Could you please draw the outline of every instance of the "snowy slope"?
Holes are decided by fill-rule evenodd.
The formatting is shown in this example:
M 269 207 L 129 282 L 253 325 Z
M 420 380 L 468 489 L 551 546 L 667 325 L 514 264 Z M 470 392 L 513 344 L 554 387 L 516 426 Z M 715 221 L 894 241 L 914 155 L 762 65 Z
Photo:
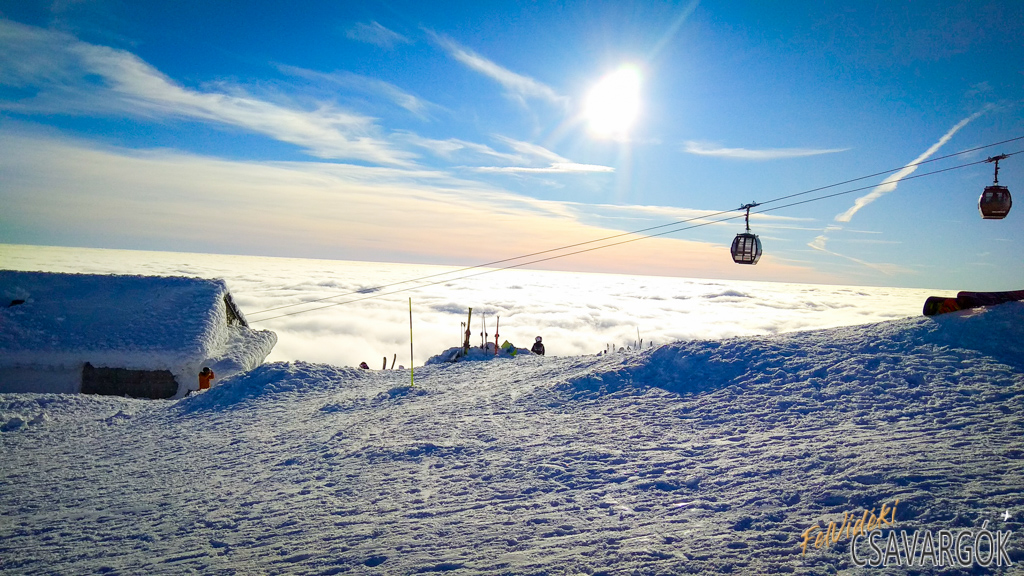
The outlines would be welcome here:
M 1010 545 L 1014 566 L 982 572 L 1019 574 L 1024 563 L 1021 528 L 1024 511 L 1024 418 L 1024 303 L 949 315 L 764 337 L 676 343 L 639 354 L 504 359 L 418 367 L 415 388 L 408 388 L 409 371 L 366 371 L 300 362 L 270 364 L 225 381 L 207 393 L 175 401 L 22 394 L 0 396 L 0 573 L 7 574 L 91 573 L 318 574 L 579 574 L 772 573 L 831 574 L 852 568 L 844 542 L 801 555 L 800 534 L 809 527 L 898 500 L 897 527 L 911 530 L 971 527 L 1015 531 Z

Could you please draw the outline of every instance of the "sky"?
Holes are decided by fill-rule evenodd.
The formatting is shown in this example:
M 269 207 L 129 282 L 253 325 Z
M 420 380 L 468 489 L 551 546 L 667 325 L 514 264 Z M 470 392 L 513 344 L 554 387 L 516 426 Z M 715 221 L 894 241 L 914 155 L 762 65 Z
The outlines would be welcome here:
M 1021 209 L 998 221 L 981 220 L 977 197 L 994 176 L 986 157 L 1024 151 L 1024 137 L 1024 4 L 1012 2 L 761 3 L 757 2 L 417 3 L 178 3 L 0 0 L 0 239 L 2 243 L 453 265 L 479 264 L 544 252 L 507 263 L 555 270 L 789 282 L 985 290 L 1024 288 Z M 745 229 L 739 206 L 755 202 L 749 224 L 766 251 L 757 266 L 736 266 L 727 252 L 733 237 Z M 1023 153 L 1000 162 L 999 183 L 1021 191 Z M 650 228 L 664 235 L 548 260 L 536 260 L 639 238 L 620 234 Z M 797 205 L 790 204 L 841 192 L 845 194 Z M 782 197 L 856 180 L 788 199 Z

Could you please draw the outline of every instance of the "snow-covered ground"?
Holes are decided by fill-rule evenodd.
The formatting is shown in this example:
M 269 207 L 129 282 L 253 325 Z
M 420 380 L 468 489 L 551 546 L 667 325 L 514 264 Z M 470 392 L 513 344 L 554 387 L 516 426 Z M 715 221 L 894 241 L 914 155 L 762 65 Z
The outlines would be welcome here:
M 784 334 L 672 343 L 639 353 L 550 357 L 532 356 L 416 367 L 416 387 L 409 388 L 409 371 L 368 371 L 307 362 L 271 363 L 181 401 L 150 401 L 75 395 L 0 395 L 0 572 L 7 574 L 402 574 L 442 572 L 457 574 L 769 574 L 893 573 L 893 569 L 854 569 L 845 542 L 801 552 L 802 532 L 898 501 L 894 526 L 907 530 L 1009 529 L 1011 567 L 945 570 L 941 573 L 1022 573 L 1024 502 L 1024 302 L 932 318 L 915 317 L 874 324 Z

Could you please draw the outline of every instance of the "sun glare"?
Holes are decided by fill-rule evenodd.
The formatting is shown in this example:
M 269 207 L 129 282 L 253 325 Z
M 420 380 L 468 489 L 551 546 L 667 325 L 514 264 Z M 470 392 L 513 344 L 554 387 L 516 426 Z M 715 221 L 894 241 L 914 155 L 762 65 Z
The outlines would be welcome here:
M 586 100 L 585 115 L 588 120 L 592 132 L 600 136 L 618 136 L 626 133 L 638 115 L 640 103 L 640 74 L 638 68 L 631 66 L 624 66 L 601 79 L 591 90 Z

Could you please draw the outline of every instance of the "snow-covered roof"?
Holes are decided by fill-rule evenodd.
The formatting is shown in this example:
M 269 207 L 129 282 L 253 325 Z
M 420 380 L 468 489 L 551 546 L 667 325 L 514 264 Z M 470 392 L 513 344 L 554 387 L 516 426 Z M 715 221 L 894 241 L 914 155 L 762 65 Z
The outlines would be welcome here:
M 239 368 L 252 367 L 261 363 L 277 340 L 273 333 L 252 331 L 243 325 L 228 326 L 230 299 L 225 281 L 196 278 L 48 273 L 0 270 L 0 367 L 63 369 L 80 368 L 86 361 L 94 365 L 139 370 L 171 370 L 181 383 L 192 381 L 198 365 L 216 361 L 227 354 L 237 356 L 240 352 L 229 350 L 243 340 L 251 343 L 256 339 L 258 349 L 246 362 L 234 362 Z
M 0 338 L 1 363 L 9 360 L 8 354 L 20 356 L 81 351 L 95 352 L 111 350 L 144 353 L 157 351 L 191 355 L 203 354 L 216 325 L 225 323 L 224 305 L 216 306 L 228 290 L 223 281 L 192 278 L 101 275 L 0 271 L 0 293 L 6 301 L 0 301 Z M 21 304 L 9 305 L 16 300 L 24 300 Z

